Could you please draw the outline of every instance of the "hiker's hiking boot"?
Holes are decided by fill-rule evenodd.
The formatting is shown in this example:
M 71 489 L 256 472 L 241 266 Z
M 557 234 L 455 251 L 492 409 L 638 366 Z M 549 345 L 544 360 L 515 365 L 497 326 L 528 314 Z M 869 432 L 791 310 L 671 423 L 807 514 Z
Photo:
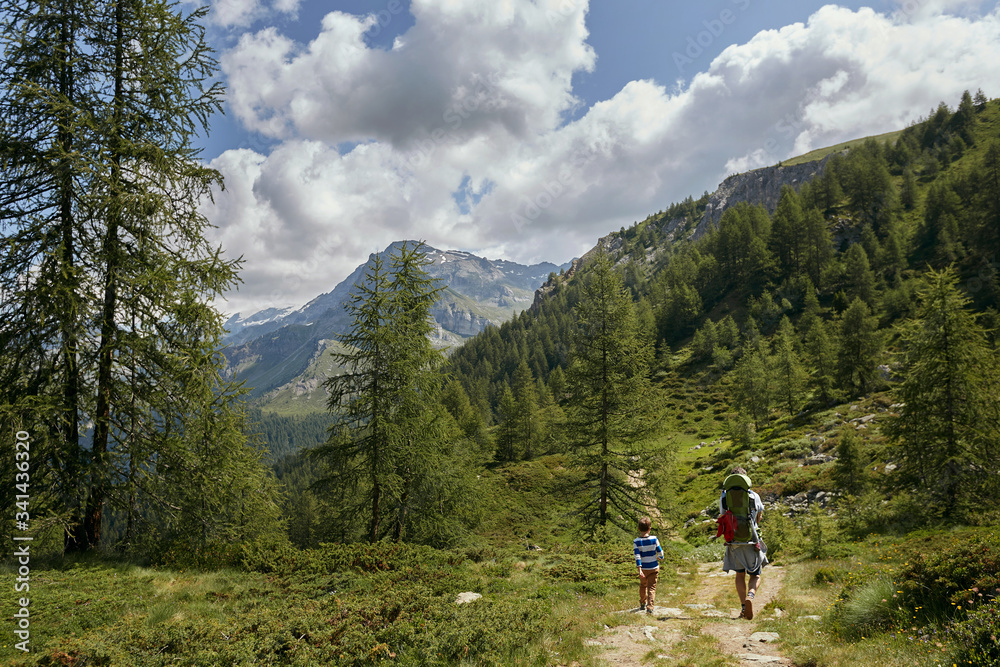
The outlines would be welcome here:
M 742 616 L 748 620 L 752 620 L 753 616 L 753 604 L 754 592 L 747 593 L 747 598 L 743 606 L 743 611 Z
M 646 606 L 645 610 L 648 615 L 652 615 L 654 612 L 654 605 L 650 604 Z
M 645 611 L 647 610 L 647 606 L 646 603 L 640 603 L 638 610 L 641 612 L 641 611 Z

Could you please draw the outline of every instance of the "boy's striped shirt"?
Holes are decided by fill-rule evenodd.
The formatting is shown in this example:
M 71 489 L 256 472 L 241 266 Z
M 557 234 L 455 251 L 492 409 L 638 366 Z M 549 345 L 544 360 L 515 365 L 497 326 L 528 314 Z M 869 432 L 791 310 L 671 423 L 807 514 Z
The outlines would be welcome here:
M 656 536 L 651 535 L 646 537 L 638 537 L 634 539 L 634 553 L 636 557 L 636 565 L 644 569 L 658 569 L 658 557 L 662 558 L 663 551 Z

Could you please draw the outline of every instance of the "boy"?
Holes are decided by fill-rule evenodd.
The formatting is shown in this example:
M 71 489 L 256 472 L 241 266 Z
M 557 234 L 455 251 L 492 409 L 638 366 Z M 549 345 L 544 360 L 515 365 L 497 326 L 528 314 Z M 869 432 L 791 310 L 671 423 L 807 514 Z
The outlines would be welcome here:
M 663 551 L 656 536 L 650 536 L 651 524 L 651 519 L 647 516 L 640 518 L 638 524 L 639 537 L 634 539 L 634 549 L 639 579 L 640 612 L 644 610 L 648 614 L 652 614 L 655 600 L 655 589 L 657 581 L 659 568 L 658 559 L 663 559 Z

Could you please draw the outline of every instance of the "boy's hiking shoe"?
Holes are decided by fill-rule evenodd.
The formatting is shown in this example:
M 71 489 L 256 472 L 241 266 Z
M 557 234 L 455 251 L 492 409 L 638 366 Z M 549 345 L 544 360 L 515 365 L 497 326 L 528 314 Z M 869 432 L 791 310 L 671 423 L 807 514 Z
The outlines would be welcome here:
M 743 611 L 742 616 L 748 620 L 752 620 L 753 616 L 753 593 L 749 593 L 747 597 L 746 601 L 743 606 Z
M 648 608 L 647 607 L 646 603 L 641 603 L 638 609 L 640 610 L 638 611 L 644 611 Z

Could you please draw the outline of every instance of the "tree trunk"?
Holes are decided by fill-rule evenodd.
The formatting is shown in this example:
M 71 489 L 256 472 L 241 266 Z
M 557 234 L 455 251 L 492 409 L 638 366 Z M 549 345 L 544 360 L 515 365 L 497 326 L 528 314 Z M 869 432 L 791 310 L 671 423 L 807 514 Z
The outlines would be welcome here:
M 88 548 L 97 548 L 100 544 L 102 525 L 102 515 L 106 492 L 106 457 L 109 440 L 113 355 L 116 344 L 117 334 L 116 321 L 119 258 L 119 231 L 121 212 L 121 151 L 120 142 L 117 137 L 112 139 L 111 164 L 111 199 L 108 211 L 108 227 L 104 244 L 103 255 L 106 265 L 101 337 L 98 353 L 98 385 L 94 432 L 91 486 L 85 518 L 85 529 Z M 124 17 L 123 2 L 117 2 L 115 11 L 114 128 L 116 132 L 120 128 L 123 106 L 123 27 Z

